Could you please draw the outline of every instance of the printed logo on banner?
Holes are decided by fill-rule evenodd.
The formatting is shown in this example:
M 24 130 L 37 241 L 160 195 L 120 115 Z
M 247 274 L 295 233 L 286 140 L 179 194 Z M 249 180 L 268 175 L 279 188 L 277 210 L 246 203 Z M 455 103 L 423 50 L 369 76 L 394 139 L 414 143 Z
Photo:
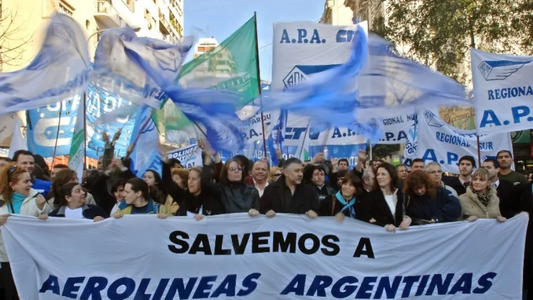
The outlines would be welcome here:
M 308 76 L 317 73 L 330 69 L 334 67 L 339 66 L 335 64 L 333 65 L 297 65 L 287 74 L 283 80 L 285 90 L 292 88 L 297 85 L 307 80 Z
M 424 114 L 426 121 L 427 124 L 432 127 L 439 128 L 445 125 L 444 123 L 437 118 L 437 116 L 430 111 L 425 111 Z
M 417 146 L 417 134 L 418 132 L 417 127 L 418 125 L 416 121 L 410 126 L 409 133 L 409 137 L 406 142 L 405 151 L 407 157 L 412 157 L 416 154 Z
M 532 61 L 519 61 L 501 60 L 496 61 L 483 61 L 478 67 L 478 68 L 486 81 L 501 80 L 505 80 L 510 76 L 515 73 L 520 69 L 526 64 L 530 63 Z

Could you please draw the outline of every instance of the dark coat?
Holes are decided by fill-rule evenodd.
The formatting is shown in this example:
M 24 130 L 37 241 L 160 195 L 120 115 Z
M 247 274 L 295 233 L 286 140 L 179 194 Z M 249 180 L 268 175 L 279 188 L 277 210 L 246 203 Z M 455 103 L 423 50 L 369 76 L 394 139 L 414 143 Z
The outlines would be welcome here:
M 373 218 L 377 221 L 374 224 L 381 226 L 384 226 L 388 224 L 392 224 L 397 227 L 399 226 L 403 219 L 405 215 L 405 205 L 406 201 L 404 196 L 399 189 L 396 193 L 397 200 L 395 216 L 393 216 L 386 201 L 382 190 L 379 189 L 368 193 L 365 197 L 364 202 L 368 207 L 369 215 L 364 217 L 366 219 L 362 221 L 370 222 L 368 221 Z
M 414 196 L 408 197 L 408 200 L 406 212 L 408 216 L 412 218 L 412 224 L 417 225 L 423 224 L 424 221 L 429 221 L 433 219 L 437 222 L 450 222 L 457 221 L 461 216 L 462 208 L 458 199 L 451 194 L 451 192 L 441 187 L 437 187 L 437 191 L 435 199 L 431 199 L 428 195 L 420 196 Z
M 321 202 L 328 197 L 328 196 L 336 193 L 336 190 L 330 186 L 326 184 L 325 183 L 321 190 L 315 185 L 311 183 L 310 185 L 312 186 L 317 193 L 319 200 L 319 202 Z
M 451 187 L 457 192 L 458 196 L 459 196 L 466 193 L 466 187 L 460 182 L 459 177 L 451 177 L 443 176 L 442 181 L 447 185 Z
M 497 191 L 497 195 L 500 201 L 499 205 L 502 216 L 510 218 L 526 209 L 522 203 L 522 189 L 516 186 L 511 182 L 503 179 L 499 179 L 499 184 L 496 190 Z
M 109 216 L 103 209 L 96 205 L 93 205 L 89 204 L 89 205 L 85 204 L 82 208 L 82 214 L 84 218 L 89 219 L 94 219 L 94 218 L 99 216 L 103 218 L 108 218 Z M 66 206 L 63 206 L 56 209 L 49 214 L 50 217 L 65 217 L 65 210 Z
M 239 183 L 227 185 L 220 183 L 213 183 L 211 177 L 211 166 L 204 165 L 202 172 L 202 185 L 207 187 L 214 192 L 211 194 L 216 194 L 220 195 L 220 202 L 224 210 L 224 213 L 230 213 L 247 212 L 251 209 L 255 209 L 259 211 L 259 193 L 255 187 Z
M 301 184 L 297 185 L 296 189 L 288 206 L 284 205 L 285 201 L 285 192 L 290 191 L 285 182 L 286 178 L 283 174 L 276 182 L 266 187 L 263 195 L 261 199 L 261 213 L 265 213 L 271 210 L 277 213 L 283 213 L 304 214 L 310 210 L 312 210 L 317 213 L 319 212 L 319 205 L 318 196 L 314 188 L 306 184 Z

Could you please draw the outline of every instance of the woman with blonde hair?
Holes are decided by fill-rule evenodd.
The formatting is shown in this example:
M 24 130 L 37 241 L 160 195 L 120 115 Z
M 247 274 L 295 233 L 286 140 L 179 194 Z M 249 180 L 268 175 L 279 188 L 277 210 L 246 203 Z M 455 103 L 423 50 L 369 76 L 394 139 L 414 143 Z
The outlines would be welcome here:
M 269 184 L 271 184 L 275 182 L 279 179 L 282 174 L 282 172 L 281 168 L 277 167 L 273 167 L 271 168 L 270 169 L 268 179 Z
M 488 171 L 484 169 L 477 169 L 472 176 L 470 184 L 466 189 L 466 193 L 459 196 L 459 198 L 463 212 L 463 219 L 470 221 L 474 221 L 480 218 L 495 219 L 499 222 L 505 222 L 507 219 L 501 215 L 499 207 L 499 199 L 496 190 L 491 185 Z

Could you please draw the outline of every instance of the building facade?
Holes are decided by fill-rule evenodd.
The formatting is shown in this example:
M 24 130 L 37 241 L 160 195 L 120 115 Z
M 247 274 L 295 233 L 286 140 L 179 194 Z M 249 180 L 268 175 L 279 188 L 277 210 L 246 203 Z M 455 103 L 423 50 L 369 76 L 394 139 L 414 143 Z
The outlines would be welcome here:
M 102 31 L 111 28 L 129 26 L 137 30 L 137 35 L 161 39 L 171 43 L 177 43 L 183 36 L 183 0 L 0 0 L 1 13 L 0 32 L 4 34 L 0 41 L 1 48 L 0 53 L 0 72 L 13 71 L 25 67 L 34 58 L 40 47 L 48 21 L 55 11 L 67 14 L 77 21 L 84 30 L 87 38 L 91 55 L 93 55 Z

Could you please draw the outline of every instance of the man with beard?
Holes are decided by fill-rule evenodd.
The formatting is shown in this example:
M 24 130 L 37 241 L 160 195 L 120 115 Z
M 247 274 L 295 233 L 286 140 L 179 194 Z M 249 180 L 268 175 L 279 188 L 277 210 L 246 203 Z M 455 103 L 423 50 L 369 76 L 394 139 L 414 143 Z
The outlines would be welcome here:
M 305 214 L 311 218 L 316 218 L 319 207 L 318 195 L 310 185 L 302 184 L 304 166 L 300 160 L 294 157 L 286 160 L 283 166 L 283 175 L 274 183 L 266 187 L 265 191 L 261 199 L 260 209 L 268 217 L 273 217 L 277 213 L 282 213 Z
M 470 183 L 472 174 L 476 166 L 474 157 L 466 155 L 460 158 L 459 163 L 459 169 L 460 173 L 459 177 L 448 177 L 444 179 L 445 184 L 451 187 L 456 191 L 459 196 L 466 193 L 466 189 Z

